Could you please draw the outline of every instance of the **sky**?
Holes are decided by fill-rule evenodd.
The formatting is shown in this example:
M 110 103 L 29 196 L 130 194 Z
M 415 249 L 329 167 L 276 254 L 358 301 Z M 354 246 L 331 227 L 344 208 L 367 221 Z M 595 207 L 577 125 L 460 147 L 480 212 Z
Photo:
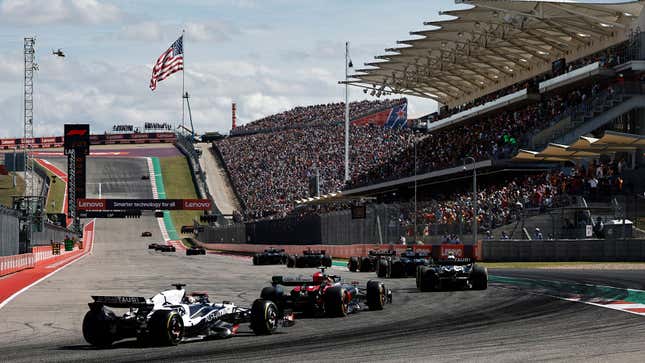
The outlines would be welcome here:
M 62 135 L 63 123 L 90 123 L 94 132 L 102 132 L 117 124 L 143 125 L 145 121 L 178 122 L 181 118 L 181 73 L 177 73 L 160 83 L 154 93 L 148 88 L 153 63 L 185 29 L 185 86 L 190 95 L 193 120 L 197 132 L 216 131 L 227 133 L 231 125 L 231 101 L 237 103 L 239 125 L 297 106 L 344 101 L 344 87 L 337 83 L 344 78 L 344 42 L 350 40 L 350 54 L 356 69 L 397 44 L 397 40 L 415 38 L 408 32 L 425 29 L 423 21 L 447 19 L 437 11 L 464 8 L 450 0 L 174 0 L 0 0 L 0 137 L 17 137 L 23 134 L 23 37 L 36 37 L 36 56 L 39 67 L 34 83 L 34 136 Z M 416 117 L 436 111 L 436 103 L 428 99 L 409 97 L 409 117 Z M 351 88 L 351 100 L 374 98 L 356 88 Z M 60 48 L 66 53 L 65 59 L 53 56 L 51 50 Z
M 410 38 L 409 31 L 423 29 L 423 21 L 439 19 L 438 11 L 460 7 L 452 1 L 372 0 L 241 0 L 133 1 L 81 0 L 0 0 L 0 137 L 20 137 L 23 132 L 23 37 L 36 37 L 36 60 L 39 66 L 34 79 L 34 136 L 62 135 L 63 123 L 90 123 L 93 132 L 102 132 L 117 124 L 141 125 L 146 121 L 176 122 L 181 120 L 181 72 L 159 83 L 155 92 L 148 89 L 152 66 L 158 57 L 185 30 L 185 86 L 191 97 L 191 105 L 196 131 L 228 132 L 231 125 L 231 102 L 237 102 L 239 123 L 244 123 L 300 105 L 344 101 L 344 87 L 337 83 L 344 78 L 344 42 L 350 40 L 350 55 L 356 68 L 360 68 L 398 40 Z M 409 116 L 425 114 L 436 110 L 436 103 L 427 99 L 409 98 Z M 350 88 L 350 100 L 373 98 L 356 88 Z M 53 56 L 51 51 L 60 48 L 66 53 L 65 59 Z

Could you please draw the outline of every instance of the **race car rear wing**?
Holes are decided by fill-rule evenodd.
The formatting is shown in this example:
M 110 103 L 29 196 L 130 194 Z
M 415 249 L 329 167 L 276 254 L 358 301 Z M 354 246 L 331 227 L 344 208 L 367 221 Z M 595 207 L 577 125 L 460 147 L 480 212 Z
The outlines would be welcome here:
M 465 265 L 473 263 L 473 260 L 470 258 L 457 258 L 452 260 L 444 259 L 439 259 L 434 261 L 436 264 L 441 265 Z
M 313 284 L 313 279 L 301 276 L 297 277 L 272 276 L 272 285 L 295 286 L 299 286 L 307 284 Z
M 125 296 L 91 296 L 94 301 L 91 305 L 100 306 L 104 306 L 117 308 L 144 307 L 149 306 L 153 306 L 152 302 L 147 299 L 143 297 Z

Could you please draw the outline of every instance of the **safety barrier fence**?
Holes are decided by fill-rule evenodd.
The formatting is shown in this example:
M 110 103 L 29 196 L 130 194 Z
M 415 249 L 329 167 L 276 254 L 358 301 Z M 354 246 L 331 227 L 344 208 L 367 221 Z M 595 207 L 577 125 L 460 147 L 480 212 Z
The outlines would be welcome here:
M 73 250 L 65 251 L 65 247 L 61 246 L 58 254 L 54 254 L 54 246 L 36 246 L 32 248 L 33 252 L 8 256 L 0 257 L 0 277 L 23 270 L 33 268 L 37 265 L 51 263 L 59 261 L 67 261 L 90 250 L 94 239 L 94 222 L 91 221 L 83 227 L 83 239 L 73 246 Z
M 35 267 L 35 256 L 31 253 L 16 255 L 0 257 L 0 276 L 3 276 L 12 273 L 20 271 L 26 269 Z

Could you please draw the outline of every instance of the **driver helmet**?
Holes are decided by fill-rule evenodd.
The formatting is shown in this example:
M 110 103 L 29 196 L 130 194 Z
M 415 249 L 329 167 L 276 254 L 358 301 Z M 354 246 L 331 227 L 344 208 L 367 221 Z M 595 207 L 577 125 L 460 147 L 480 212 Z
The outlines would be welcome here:
M 321 272 L 317 272 L 313 274 L 313 283 L 318 284 L 319 284 L 323 283 L 324 279 L 324 274 Z
M 196 302 L 196 298 L 194 296 L 188 295 L 187 297 L 186 295 L 186 300 L 188 304 L 195 304 Z
M 456 260 L 456 255 L 455 257 L 454 253 L 449 253 L 447 257 L 447 260 L 452 261 Z

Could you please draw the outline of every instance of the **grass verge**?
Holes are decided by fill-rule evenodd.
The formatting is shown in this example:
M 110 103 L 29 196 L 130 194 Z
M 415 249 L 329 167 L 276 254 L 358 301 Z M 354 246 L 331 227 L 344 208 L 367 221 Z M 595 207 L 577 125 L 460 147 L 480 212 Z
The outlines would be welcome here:
M 18 196 L 23 195 L 25 186 L 24 183 L 24 179 L 19 176 L 16 177 L 16 187 L 13 187 L 13 177 L 10 173 L 10 175 L 0 175 L 0 204 L 10 208 L 12 207 L 12 196 Z
M 64 201 L 64 197 L 66 190 L 66 184 L 62 180 L 45 168 L 40 167 L 36 163 L 36 167 L 43 169 L 50 179 L 50 188 L 47 196 L 46 205 L 46 213 L 62 213 L 62 210 Z
M 182 156 L 177 156 L 173 157 L 161 157 L 159 160 L 162 172 L 164 185 L 167 199 L 197 199 L 198 197 L 191 175 L 190 169 L 186 158 Z M 170 211 L 172 221 L 178 233 L 181 235 L 180 230 L 182 225 L 193 225 L 193 219 L 198 219 L 202 212 L 200 211 Z

